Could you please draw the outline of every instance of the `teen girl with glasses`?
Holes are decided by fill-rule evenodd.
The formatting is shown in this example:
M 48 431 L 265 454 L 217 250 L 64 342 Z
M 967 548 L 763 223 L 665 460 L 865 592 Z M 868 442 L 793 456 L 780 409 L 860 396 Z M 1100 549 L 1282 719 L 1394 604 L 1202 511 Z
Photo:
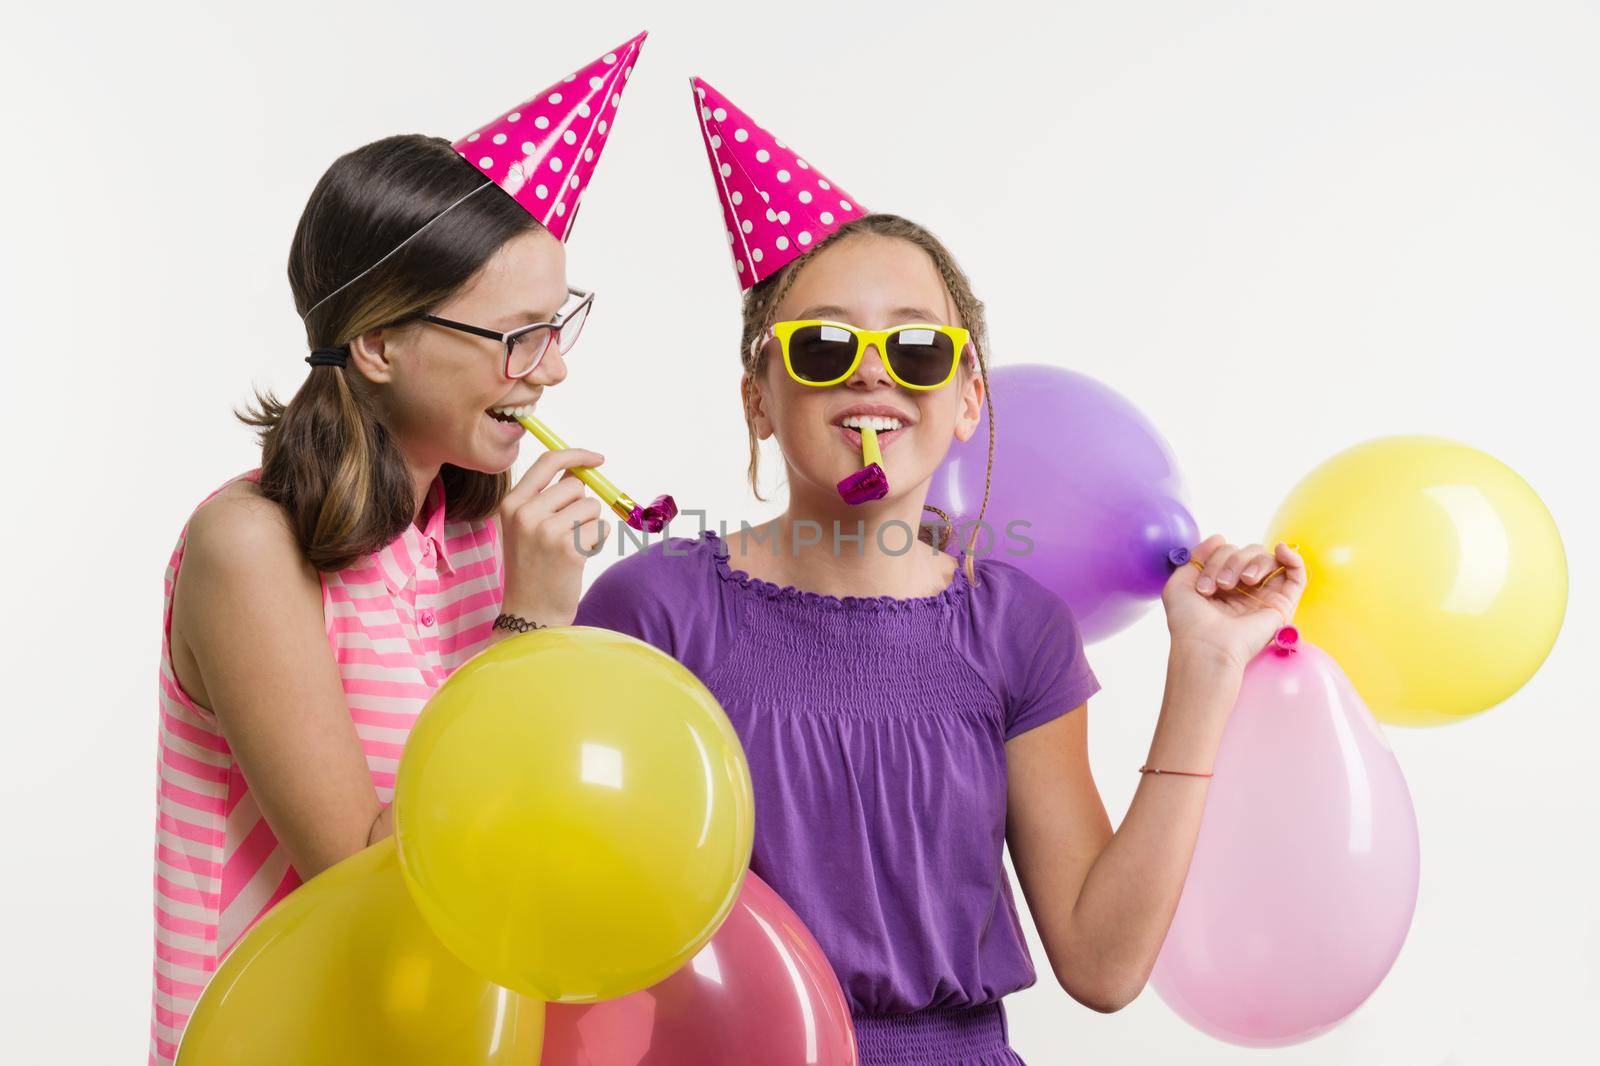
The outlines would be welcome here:
M 481 649 L 514 633 L 504 616 L 553 627 L 573 620 L 586 562 L 606 536 L 601 507 L 570 470 L 603 464 L 603 455 L 580 447 L 544 452 L 515 484 L 509 471 L 527 434 L 511 412 L 532 407 L 567 377 L 567 361 L 593 300 L 567 281 L 564 241 L 642 35 L 568 79 L 566 112 L 550 113 L 562 97 L 549 91 L 459 142 L 410 134 L 376 141 L 338 158 L 316 185 L 293 236 L 287 275 L 311 347 L 309 376 L 287 403 L 266 394 L 238 417 L 260 430 L 261 464 L 211 493 L 187 521 L 167 566 L 162 649 L 154 997 L 150 1062 L 168 1064 L 206 981 L 252 923 L 298 884 L 392 832 L 390 802 L 402 747 L 424 703 L 452 671 Z M 553 189 L 523 177 L 540 160 L 563 172 Z M 521 146 L 508 167 L 487 147 L 508 141 Z M 597 132 L 576 148 L 561 138 L 574 125 Z

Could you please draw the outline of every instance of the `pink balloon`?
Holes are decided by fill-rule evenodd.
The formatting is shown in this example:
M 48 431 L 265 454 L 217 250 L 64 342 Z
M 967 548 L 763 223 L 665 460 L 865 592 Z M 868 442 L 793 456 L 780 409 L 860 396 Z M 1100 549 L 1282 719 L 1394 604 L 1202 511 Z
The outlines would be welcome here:
M 1419 878 L 1418 832 L 1410 793 L 1386 737 L 1334 659 L 1302 640 L 1293 653 L 1267 649 L 1249 664 L 1217 756 L 1197 845 L 1177 911 L 1151 979 L 1166 1004 L 1197 1029 L 1234 1044 L 1267 1048 L 1301 1042 L 1332 1028 L 1365 1001 L 1389 971 L 1406 937 L 1416 904 Z
M 757 1063 L 774 1066 L 856 1066 L 857 1052 L 851 1016 L 840 985 L 819 944 L 783 900 L 755 874 L 747 871 L 739 899 L 713 939 L 685 967 L 657 985 L 621 998 L 588 1005 L 548 1004 L 542 1066 L 711 1066 Z

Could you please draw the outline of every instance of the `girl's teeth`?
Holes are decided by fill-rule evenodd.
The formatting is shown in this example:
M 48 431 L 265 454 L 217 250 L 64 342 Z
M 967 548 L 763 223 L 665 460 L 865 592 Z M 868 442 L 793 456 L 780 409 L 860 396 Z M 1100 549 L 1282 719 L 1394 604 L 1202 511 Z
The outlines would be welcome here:
M 850 416 L 842 421 L 841 425 L 847 428 L 859 429 L 864 428 L 871 428 L 878 432 L 886 432 L 902 428 L 902 423 L 897 419 L 881 416 Z

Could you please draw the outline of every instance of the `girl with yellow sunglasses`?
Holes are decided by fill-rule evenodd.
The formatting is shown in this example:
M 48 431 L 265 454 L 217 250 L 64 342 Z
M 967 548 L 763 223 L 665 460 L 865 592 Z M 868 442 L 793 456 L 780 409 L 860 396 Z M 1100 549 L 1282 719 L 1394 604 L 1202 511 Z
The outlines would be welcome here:
M 1305 579 L 1298 556 L 1283 557 L 1284 580 L 1259 592 L 1272 607 L 1241 608 L 1220 593 L 1269 568 L 1270 555 L 1213 538 L 1193 548 L 1215 585 L 1197 584 L 1198 568 L 1177 567 L 1163 595 L 1173 643 L 1149 767 L 1177 772 L 1146 775 L 1119 830 L 1113 831 L 1089 769 L 1086 701 L 1100 688 L 1069 606 L 1006 560 L 944 553 L 945 531 L 920 525 L 929 481 L 955 440 L 969 440 L 988 401 L 983 307 L 950 252 L 927 230 L 898 216 L 872 213 L 702 81 L 695 100 L 744 300 L 741 378 L 755 490 L 760 439 L 778 439 L 790 495 L 783 515 L 735 534 L 669 538 L 603 571 L 581 603 L 576 622 L 627 631 L 676 656 L 706 683 L 733 721 L 750 762 L 757 820 L 751 868 L 787 901 L 822 945 L 846 993 L 862 1063 L 1015 1065 L 1001 998 L 1037 980 L 1002 859 L 1007 843 L 1054 977 L 1068 995 L 1102 1013 L 1121 1009 L 1143 989 L 1171 921 L 1198 833 L 1208 770 L 1246 663 L 1293 611 Z M 861 465 L 863 437 L 879 442 L 888 491 L 861 505 L 842 500 L 835 485 Z

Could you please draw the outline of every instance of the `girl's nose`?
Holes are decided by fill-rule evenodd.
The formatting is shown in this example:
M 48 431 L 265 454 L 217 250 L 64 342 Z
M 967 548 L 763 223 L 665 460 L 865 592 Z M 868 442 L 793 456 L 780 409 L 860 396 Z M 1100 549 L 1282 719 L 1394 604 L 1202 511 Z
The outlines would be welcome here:
M 864 352 L 860 363 L 846 383 L 848 385 L 877 386 L 893 380 L 888 373 L 883 362 L 881 351 L 876 344 L 869 344 Z
M 568 376 L 564 357 L 553 342 L 529 376 L 530 380 L 542 385 L 549 386 L 560 384 Z

